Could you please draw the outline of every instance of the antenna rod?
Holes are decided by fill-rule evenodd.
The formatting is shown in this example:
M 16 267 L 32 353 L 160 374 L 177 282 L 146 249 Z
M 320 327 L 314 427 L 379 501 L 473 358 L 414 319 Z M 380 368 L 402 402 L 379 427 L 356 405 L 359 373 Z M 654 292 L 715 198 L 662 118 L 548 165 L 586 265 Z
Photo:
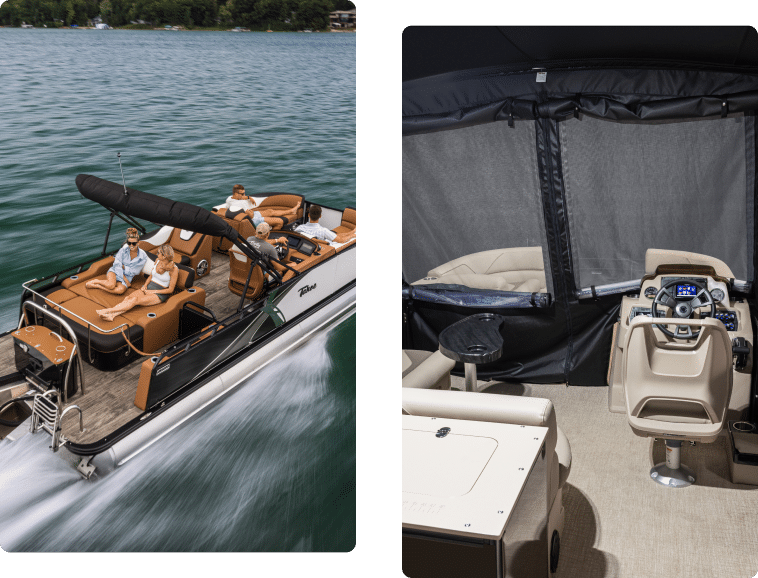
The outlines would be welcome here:
M 122 176 L 122 180 L 124 188 L 124 192 L 125 196 L 128 196 L 127 188 L 126 188 L 124 176 L 120 158 L 121 156 L 120 152 L 118 152 L 117 155 Z

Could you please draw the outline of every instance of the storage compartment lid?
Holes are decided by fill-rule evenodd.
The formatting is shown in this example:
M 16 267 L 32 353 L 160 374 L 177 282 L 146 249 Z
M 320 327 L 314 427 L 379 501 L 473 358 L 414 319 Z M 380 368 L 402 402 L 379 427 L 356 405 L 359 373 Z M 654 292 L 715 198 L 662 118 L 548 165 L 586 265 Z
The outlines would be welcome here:
M 441 434 L 423 431 L 403 430 L 403 488 L 405 492 L 441 497 L 460 496 L 469 492 L 480 476 L 498 445 L 494 439 L 449 433 L 443 437 L 437 437 Z

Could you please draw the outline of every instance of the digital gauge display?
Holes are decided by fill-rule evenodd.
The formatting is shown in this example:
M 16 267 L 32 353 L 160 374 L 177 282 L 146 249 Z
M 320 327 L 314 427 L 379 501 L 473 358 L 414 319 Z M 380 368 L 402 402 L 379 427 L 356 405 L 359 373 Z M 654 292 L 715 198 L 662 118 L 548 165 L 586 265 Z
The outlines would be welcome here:
M 689 284 L 676 284 L 676 298 L 689 297 L 696 297 L 697 288 L 695 285 Z

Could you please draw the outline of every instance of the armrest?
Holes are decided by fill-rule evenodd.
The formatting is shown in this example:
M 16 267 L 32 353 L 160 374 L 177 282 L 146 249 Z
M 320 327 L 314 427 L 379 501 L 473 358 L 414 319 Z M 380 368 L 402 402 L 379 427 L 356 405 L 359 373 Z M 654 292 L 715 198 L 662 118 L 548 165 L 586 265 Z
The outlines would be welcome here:
M 76 279 L 69 278 L 64 280 L 61 284 L 63 288 L 69 288 L 74 285 L 85 282 L 106 273 L 113 263 L 115 258 L 111 256 L 92 263 L 88 269 L 76 275 Z

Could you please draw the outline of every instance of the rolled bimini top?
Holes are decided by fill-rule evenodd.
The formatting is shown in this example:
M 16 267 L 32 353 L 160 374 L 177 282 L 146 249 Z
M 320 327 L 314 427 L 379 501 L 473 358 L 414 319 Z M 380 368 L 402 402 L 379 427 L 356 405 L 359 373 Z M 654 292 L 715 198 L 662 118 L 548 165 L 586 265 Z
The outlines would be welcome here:
M 76 178 L 76 184 L 81 194 L 86 198 L 96 202 L 111 210 L 117 211 L 138 219 L 143 219 L 161 225 L 174 227 L 216 237 L 221 236 L 235 242 L 238 238 L 238 233 L 222 219 L 204 208 L 187 203 L 175 201 L 127 187 L 126 194 L 122 185 L 90 175 L 80 174 Z

